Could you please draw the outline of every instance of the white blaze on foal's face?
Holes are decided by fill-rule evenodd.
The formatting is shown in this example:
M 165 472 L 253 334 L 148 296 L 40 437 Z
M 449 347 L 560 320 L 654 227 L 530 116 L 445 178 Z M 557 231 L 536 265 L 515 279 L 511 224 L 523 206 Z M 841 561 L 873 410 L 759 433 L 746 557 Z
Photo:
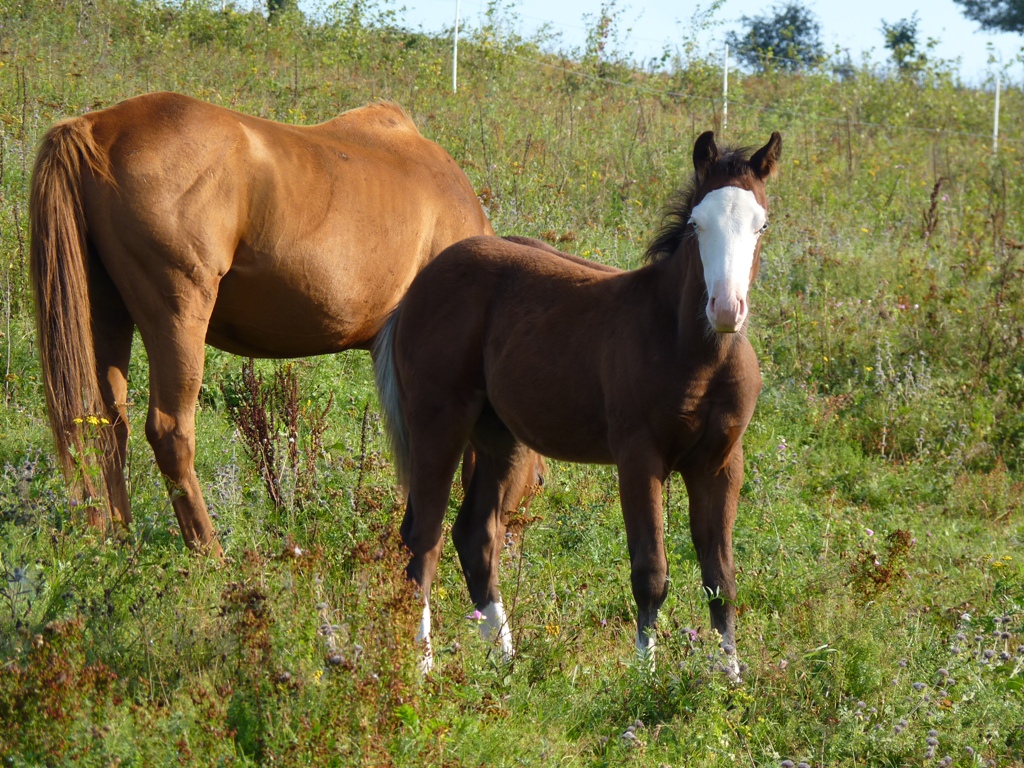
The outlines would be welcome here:
M 736 332 L 741 328 L 748 314 L 747 297 L 757 242 L 767 227 L 767 213 L 750 190 L 732 186 L 726 186 L 709 192 L 698 205 L 693 208 L 690 220 L 697 234 L 708 294 L 707 316 L 714 330 L 720 333 Z

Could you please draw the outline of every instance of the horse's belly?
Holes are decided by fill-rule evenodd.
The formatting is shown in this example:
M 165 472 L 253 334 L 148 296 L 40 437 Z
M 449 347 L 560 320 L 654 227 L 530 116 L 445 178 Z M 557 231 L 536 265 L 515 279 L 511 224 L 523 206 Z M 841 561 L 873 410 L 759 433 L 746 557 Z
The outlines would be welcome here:
M 235 354 L 273 358 L 298 357 L 330 353 L 367 344 L 372 335 L 372 327 L 379 319 L 366 312 L 366 307 L 340 291 L 300 290 L 284 281 L 234 281 L 227 278 L 222 282 L 207 334 L 207 343 Z M 363 316 L 357 316 L 359 307 L 364 310 Z

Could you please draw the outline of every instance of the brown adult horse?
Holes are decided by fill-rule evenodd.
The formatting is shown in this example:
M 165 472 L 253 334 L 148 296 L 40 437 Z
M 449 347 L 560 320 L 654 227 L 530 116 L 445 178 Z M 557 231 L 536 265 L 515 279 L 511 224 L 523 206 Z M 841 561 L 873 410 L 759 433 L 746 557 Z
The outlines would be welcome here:
M 70 452 L 83 446 L 82 424 L 111 424 L 101 431 L 101 467 L 111 516 L 127 525 L 131 517 L 125 482 L 127 374 L 134 326 L 138 328 L 150 360 L 150 397 L 146 433 L 166 480 L 184 540 L 192 549 L 220 552 L 194 469 L 194 414 L 204 366 L 204 342 L 241 355 L 277 358 L 314 355 L 368 346 L 416 273 L 445 247 L 468 236 L 493 233 L 468 179 L 447 153 L 420 135 L 410 118 L 395 104 L 380 103 L 349 111 L 321 125 L 304 127 L 274 123 L 172 93 L 144 95 L 55 125 L 43 140 L 33 173 L 31 196 L 31 267 L 43 374 L 52 430 L 65 472 L 78 474 Z M 96 496 L 99 484 L 84 473 L 76 481 L 78 494 Z M 107 515 L 92 507 L 92 522 L 103 525 Z
M 419 274 L 375 344 L 376 375 L 399 475 L 409 494 L 403 537 L 413 556 L 406 572 L 422 589 L 425 601 L 420 636 L 426 640 L 429 667 L 429 591 L 440 552 L 442 527 L 452 477 L 467 441 L 477 452 L 476 470 L 452 531 L 471 597 L 484 617 L 484 637 L 497 633 L 506 658 L 513 650 L 497 582 L 505 500 L 535 451 L 562 460 L 616 464 L 632 569 L 632 590 L 638 607 L 637 648 L 644 655 L 654 648 L 653 628 L 668 587 L 662 524 L 662 484 L 672 470 L 682 473 L 690 499 L 690 525 L 712 616 L 735 673 L 735 576 L 731 540 L 743 470 L 742 438 L 762 385 L 757 360 L 745 333 L 748 287 L 756 275 L 768 211 L 764 183 L 776 168 L 782 144 L 778 132 L 750 158 L 744 150 L 719 153 L 710 131 L 694 143 L 694 183 L 682 191 L 647 253 L 650 264 L 633 272 L 608 271 L 522 243 L 479 236 L 451 246 Z

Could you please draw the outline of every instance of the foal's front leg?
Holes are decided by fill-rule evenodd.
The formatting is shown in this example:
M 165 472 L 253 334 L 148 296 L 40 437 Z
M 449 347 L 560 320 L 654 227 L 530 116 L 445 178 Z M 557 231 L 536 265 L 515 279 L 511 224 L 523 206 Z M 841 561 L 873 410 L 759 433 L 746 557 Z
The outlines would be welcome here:
M 740 671 L 735 650 L 735 617 L 736 585 L 732 546 L 732 534 L 743 476 L 743 453 L 741 445 L 736 444 L 724 465 L 716 469 L 706 467 L 688 468 L 682 471 L 689 498 L 691 535 L 701 568 L 703 585 L 708 596 L 712 625 L 722 637 L 722 646 L 729 658 L 728 662 L 730 677 L 737 678 Z
M 664 546 L 662 515 L 662 486 L 663 466 L 656 458 L 632 456 L 618 463 L 620 500 L 625 524 L 631 565 L 631 582 L 633 595 L 637 605 L 637 629 L 636 646 L 639 655 L 644 659 L 652 654 L 655 644 L 654 629 L 659 609 L 666 598 L 668 569 Z

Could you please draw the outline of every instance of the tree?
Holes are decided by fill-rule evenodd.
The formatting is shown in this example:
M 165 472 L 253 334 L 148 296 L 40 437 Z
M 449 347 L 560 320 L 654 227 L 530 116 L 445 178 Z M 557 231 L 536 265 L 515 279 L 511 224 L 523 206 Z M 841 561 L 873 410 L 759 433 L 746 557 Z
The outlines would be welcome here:
M 891 24 L 882 19 L 882 29 L 885 39 L 885 46 L 890 52 L 890 56 L 901 75 L 913 74 L 922 70 L 928 61 L 925 53 L 919 50 L 917 11 L 909 19 L 905 18 Z
M 734 32 L 728 33 L 727 42 L 735 51 L 738 58 L 750 66 L 763 70 L 773 67 L 793 72 L 805 66 L 817 64 L 825 58 L 820 36 L 820 25 L 813 13 L 796 1 L 773 7 L 768 15 L 751 17 L 743 16 L 740 22 L 747 26 L 747 32 L 741 36 Z
M 267 0 L 268 14 L 269 19 L 273 20 L 283 13 L 290 11 L 298 10 L 298 0 Z
M 961 8 L 966 17 L 979 23 L 983 29 L 995 31 L 1015 32 L 1024 35 L 1024 0 L 954 0 Z

